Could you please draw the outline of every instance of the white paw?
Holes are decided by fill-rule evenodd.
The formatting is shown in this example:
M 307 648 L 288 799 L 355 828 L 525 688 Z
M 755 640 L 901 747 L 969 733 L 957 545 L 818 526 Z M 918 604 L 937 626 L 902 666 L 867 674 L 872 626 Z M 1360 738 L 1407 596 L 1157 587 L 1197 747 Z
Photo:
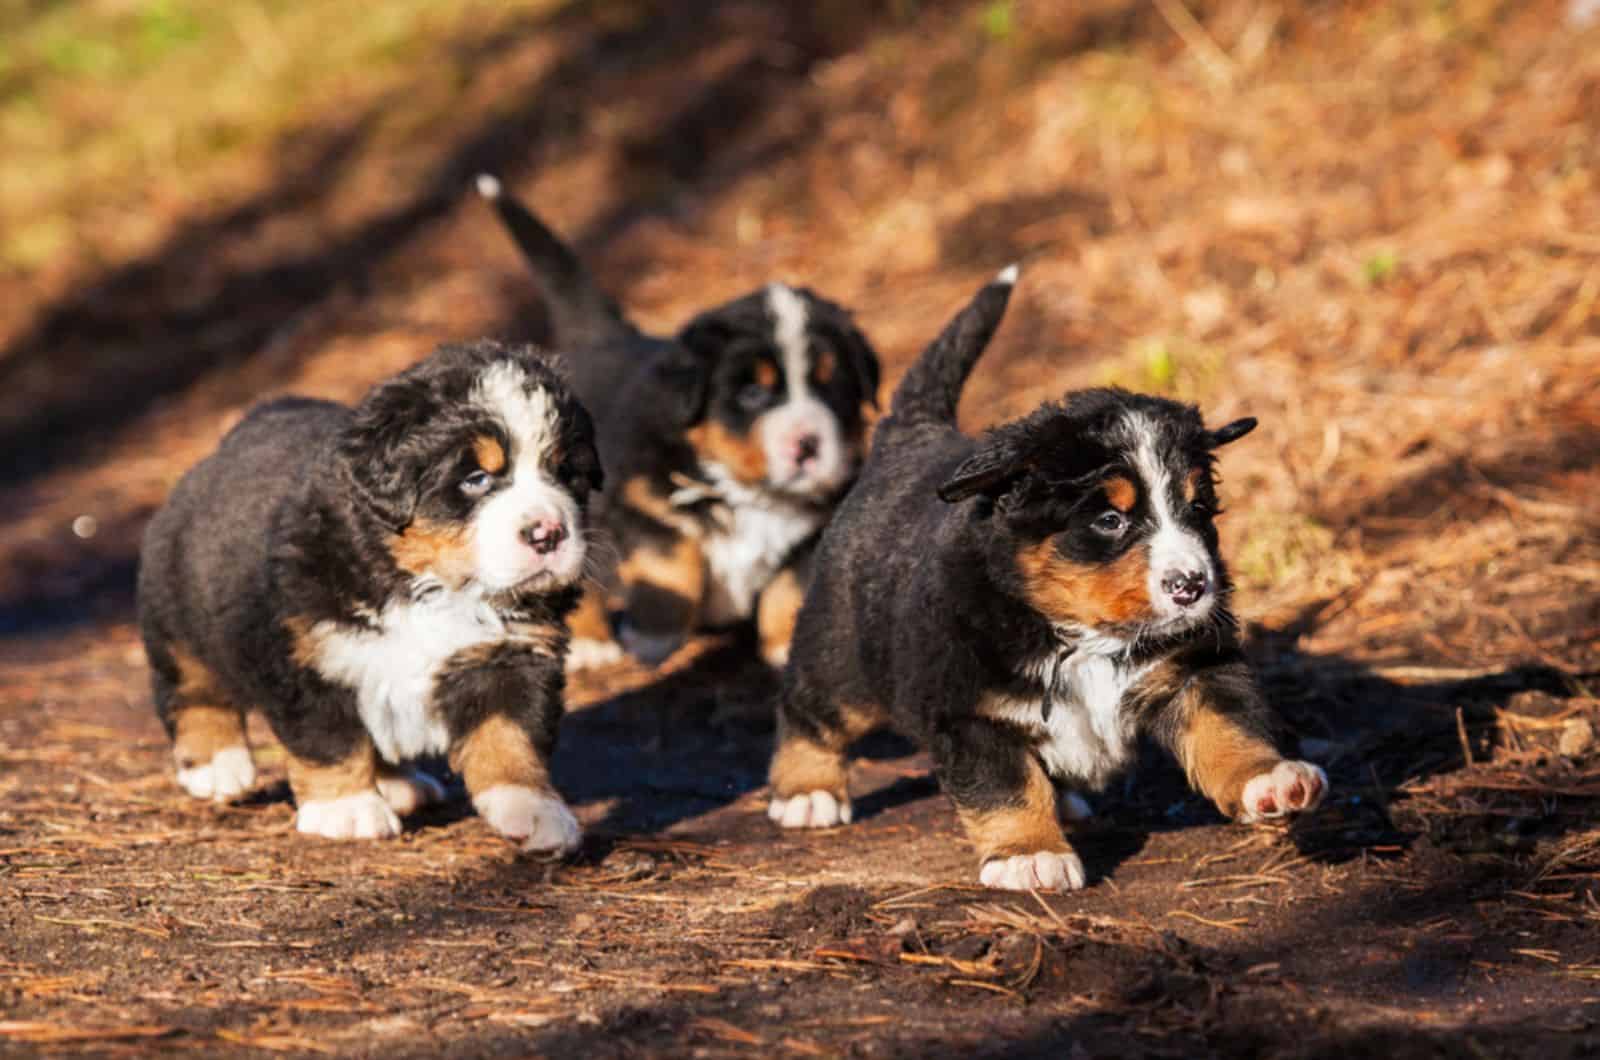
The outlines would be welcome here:
M 406 816 L 428 804 L 443 801 L 446 793 L 442 783 L 421 770 L 410 770 L 405 773 L 380 776 L 377 781 L 377 790 L 383 799 L 397 815 Z
M 624 650 L 615 640 L 599 640 L 588 638 L 577 638 L 570 642 L 565 662 L 565 669 L 570 672 L 601 668 L 617 664 L 624 659 Z
M 235 798 L 249 790 L 257 777 L 250 750 L 242 745 L 229 747 L 215 753 L 208 764 L 177 769 L 177 781 L 193 797 L 223 802 Z
M 1081 859 L 1073 852 L 1041 852 L 991 859 L 984 864 L 980 871 L 980 883 L 991 888 L 1010 890 L 1066 891 L 1084 888 L 1086 878 Z
M 841 802 L 831 793 L 824 791 L 814 791 L 785 798 L 773 798 L 769 804 L 768 814 L 770 818 L 784 828 L 826 828 L 850 823 L 852 819 L 852 806 L 848 799 Z
M 1092 805 L 1081 795 L 1075 792 L 1068 792 L 1061 802 L 1061 814 L 1067 821 L 1085 821 L 1093 818 L 1094 814 Z
M 786 666 L 790 656 L 790 643 L 786 641 L 780 645 L 764 646 L 761 650 L 762 659 L 773 669 L 780 670 Z
M 386 801 L 374 790 L 328 800 L 313 800 L 302 804 L 297 811 L 296 826 L 299 832 L 331 839 L 370 839 L 391 837 L 401 834 L 400 820 Z
M 522 851 L 564 855 L 576 850 L 581 840 L 581 827 L 566 805 L 558 796 L 517 785 L 497 785 L 477 795 L 473 801 L 480 816 L 497 832 L 516 843 Z
M 1321 802 L 1328 790 L 1328 781 L 1322 768 L 1308 762 L 1284 760 L 1279 762 L 1271 772 L 1255 776 L 1246 783 L 1242 799 L 1243 807 L 1240 820 L 1250 822 L 1310 810 Z

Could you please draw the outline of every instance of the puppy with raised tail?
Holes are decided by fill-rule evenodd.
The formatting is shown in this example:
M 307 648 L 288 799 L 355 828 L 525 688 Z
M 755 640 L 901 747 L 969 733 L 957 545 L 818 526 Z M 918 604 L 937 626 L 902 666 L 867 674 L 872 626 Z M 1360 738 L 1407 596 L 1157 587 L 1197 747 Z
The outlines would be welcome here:
M 1084 886 L 1085 871 L 1059 823 L 1057 788 L 1097 790 L 1132 760 L 1139 735 L 1148 734 L 1176 755 L 1192 785 L 1230 815 L 1248 821 L 1310 810 L 1328 790 L 1323 770 L 1277 751 L 1277 723 L 1242 657 L 1228 605 L 1230 584 L 1217 547 L 1216 452 L 1256 426 L 1251 418 L 1208 430 L 1195 407 L 1115 389 L 1079 391 L 973 439 L 956 428 L 956 408 L 964 382 L 1000 321 L 1017 277 L 1013 266 L 980 291 L 906 373 L 854 489 L 824 534 L 779 695 L 779 743 L 771 767 L 770 817 L 784 828 L 827 827 L 852 819 L 845 754 L 852 740 L 888 723 L 930 749 L 939 779 L 978 851 L 980 883 L 1003 889 L 1067 890 Z
M 443 795 L 439 783 L 408 765 L 421 756 L 448 755 L 482 818 L 525 850 L 561 854 L 578 846 L 579 825 L 549 780 L 548 763 L 563 710 L 565 619 L 575 604 L 586 559 L 586 499 L 603 481 L 589 417 L 543 354 L 488 342 L 447 347 L 371 391 L 357 407 L 299 398 L 278 399 L 253 410 L 208 457 L 185 475 L 145 532 L 138 582 L 139 613 L 157 711 L 172 739 L 178 782 L 193 796 L 226 801 L 250 789 L 256 774 L 244 727 L 246 710 L 261 710 L 287 752 L 298 831 L 330 838 L 381 838 L 400 833 L 400 817 Z

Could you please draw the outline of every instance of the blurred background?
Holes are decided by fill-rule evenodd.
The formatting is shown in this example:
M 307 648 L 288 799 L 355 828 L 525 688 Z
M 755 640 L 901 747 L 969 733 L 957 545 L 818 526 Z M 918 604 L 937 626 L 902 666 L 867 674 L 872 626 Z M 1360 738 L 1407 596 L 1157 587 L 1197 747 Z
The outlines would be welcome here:
M 98 605 L 123 612 L 136 530 L 173 480 L 249 402 L 288 389 L 348 398 L 447 339 L 486 334 L 539 338 L 540 312 L 516 255 L 468 190 L 477 170 L 496 171 L 590 256 L 604 281 L 650 326 L 672 328 L 695 310 L 774 278 L 809 284 L 852 307 L 887 359 L 889 383 L 971 285 L 1012 259 L 1026 266 L 1017 306 L 968 393 L 972 426 L 1021 412 L 1071 386 L 1108 381 L 1196 400 L 1216 419 L 1253 413 L 1264 429 L 1227 458 L 1230 547 L 1249 609 L 1325 600 L 1360 586 L 1369 607 L 1403 600 L 1416 625 L 1383 626 L 1381 651 L 1432 653 L 1469 666 L 1530 653 L 1575 664 L 1595 646 L 1594 553 L 1576 554 L 1592 525 L 1600 323 L 1600 56 L 1591 4 L 1444 0 L 1384 3 L 841 0 L 816 3 L 402 0 L 371 4 L 275 0 L 7 0 L 0 10 L 0 491 L 0 630 L 66 620 Z M 1531 582 L 1518 583 L 1495 565 L 1528 550 Z M 1514 624 L 1481 609 L 1530 607 Z
M 1330 908 L 1319 943 L 1403 880 L 1450 880 L 1450 903 L 1396 915 L 1395 925 L 1465 917 L 1476 940 L 1447 967 L 1466 969 L 1511 929 L 1474 918 L 1476 858 L 1493 854 L 1492 894 L 1539 890 L 1545 931 L 1600 920 L 1593 890 L 1551 882 L 1600 867 L 1600 770 L 1594 756 L 1600 605 L 1600 5 L 1590 0 L 815 0 L 517 0 L 0 0 L 0 762 L 11 766 L 0 830 L 35 838 L 88 821 L 84 799 L 45 800 L 94 776 L 121 795 L 130 851 L 150 815 L 193 824 L 168 781 L 131 615 L 138 533 L 172 484 L 253 401 L 290 390 L 349 400 L 446 339 L 541 336 L 544 319 L 521 261 L 470 187 L 478 171 L 494 171 L 578 246 L 639 321 L 658 330 L 775 278 L 808 285 L 850 307 L 885 358 L 885 391 L 973 286 L 1014 260 L 1024 276 L 1006 322 L 968 389 L 962 417 L 975 430 L 1080 386 L 1111 382 L 1198 402 L 1213 422 L 1253 414 L 1263 425 L 1223 459 L 1224 537 L 1254 658 L 1272 695 L 1347 793 L 1321 848 L 1365 865 L 1425 836 L 1433 853 L 1345 879 L 1356 905 Z M 758 790 L 764 732 L 743 744 L 712 727 L 705 754 L 727 752 L 719 775 L 701 758 L 628 760 L 629 775 L 656 777 L 612 824 L 619 833 L 685 820 Z M 661 703 L 717 706 L 725 695 L 632 673 L 576 686 L 619 747 Z M 1519 968 L 1600 968 L 1600 954 L 1579 935 L 1543 936 Z M 1123 822 L 1211 820 L 1175 778 Z M 1397 956 L 1371 996 L 1438 985 Z M 612 814 L 604 767 L 576 777 L 574 801 Z M 1366 960 L 1327 973 L 1328 990 L 1390 966 Z M 1542 979 L 1515 987 L 1531 1013 L 1554 1004 Z M 230 825 L 289 812 L 281 795 Z M 949 826 L 925 787 L 918 813 Z M 1221 923 L 1244 907 L 1196 906 Z M 1185 924 L 1219 946 L 1226 930 Z

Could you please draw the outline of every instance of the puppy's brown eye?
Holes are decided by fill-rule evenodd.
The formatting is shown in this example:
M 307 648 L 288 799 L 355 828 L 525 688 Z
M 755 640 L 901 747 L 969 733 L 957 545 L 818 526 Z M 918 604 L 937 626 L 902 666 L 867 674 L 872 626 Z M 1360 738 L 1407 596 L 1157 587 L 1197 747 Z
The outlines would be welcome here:
M 1121 513 L 1114 511 L 1107 511 L 1096 518 L 1091 525 L 1096 532 L 1108 537 L 1116 537 L 1123 533 L 1129 522 Z
M 492 487 L 494 477 L 482 469 L 474 471 L 466 476 L 459 485 L 461 490 L 466 496 L 475 498 L 483 496 Z

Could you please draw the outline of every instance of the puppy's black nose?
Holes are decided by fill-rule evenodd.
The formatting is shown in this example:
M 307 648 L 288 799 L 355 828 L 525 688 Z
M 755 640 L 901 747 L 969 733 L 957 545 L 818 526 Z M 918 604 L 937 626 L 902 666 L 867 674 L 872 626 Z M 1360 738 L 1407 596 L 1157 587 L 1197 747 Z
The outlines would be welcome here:
M 1204 572 L 1196 571 L 1173 571 L 1164 576 L 1160 586 L 1177 605 L 1186 607 L 1195 603 L 1205 594 L 1207 587 L 1207 578 Z
M 820 449 L 820 438 L 814 434 L 805 434 L 798 438 L 794 445 L 796 466 L 803 466 L 816 458 Z
M 552 519 L 543 519 L 530 524 L 522 529 L 521 538 L 538 554 L 548 554 L 556 550 L 565 539 L 567 532 L 565 525 L 560 521 Z

